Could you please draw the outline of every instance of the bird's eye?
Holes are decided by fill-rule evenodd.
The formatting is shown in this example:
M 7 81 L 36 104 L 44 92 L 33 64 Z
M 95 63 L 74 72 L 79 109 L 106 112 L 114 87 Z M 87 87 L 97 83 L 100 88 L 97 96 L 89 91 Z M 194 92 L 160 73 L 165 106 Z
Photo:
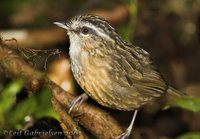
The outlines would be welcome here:
M 85 35 L 89 33 L 90 31 L 91 33 L 91 29 L 87 27 L 82 27 L 81 29 L 81 33 L 85 34 Z

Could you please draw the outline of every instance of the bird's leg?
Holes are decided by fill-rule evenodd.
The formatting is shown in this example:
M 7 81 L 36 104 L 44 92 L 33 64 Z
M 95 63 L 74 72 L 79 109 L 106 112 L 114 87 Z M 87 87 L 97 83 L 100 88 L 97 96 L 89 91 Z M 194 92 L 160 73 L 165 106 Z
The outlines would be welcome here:
M 137 112 L 138 114 L 138 110 L 135 110 L 133 116 L 133 117 L 129 126 L 124 133 L 123 133 L 116 138 L 117 139 L 128 139 L 129 135 L 130 136 L 132 130 L 133 124 L 134 126 L 134 122 L 136 118 Z
M 77 105 L 77 108 L 79 108 L 82 103 L 88 99 L 88 95 L 85 93 L 82 94 L 76 98 L 75 97 L 75 101 L 74 99 L 73 101 L 68 112 L 70 114 L 76 105 Z

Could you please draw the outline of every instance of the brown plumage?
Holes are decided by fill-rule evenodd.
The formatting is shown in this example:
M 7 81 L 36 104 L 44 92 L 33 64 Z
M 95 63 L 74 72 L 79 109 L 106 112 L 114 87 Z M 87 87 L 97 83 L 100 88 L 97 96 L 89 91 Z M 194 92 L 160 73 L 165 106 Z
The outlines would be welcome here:
M 55 23 L 59 26 L 66 29 L 69 36 L 70 42 L 70 53 L 71 65 L 74 76 L 78 83 L 86 93 L 96 101 L 102 105 L 110 108 L 128 111 L 137 109 L 146 104 L 168 92 L 180 93 L 178 91 L 168 86 L 154 65 L 150 55 L 146 51 L 141 48 L 128 43 L 122 39 L 112 26 L 105 20 L 98 16 L 90 15 L 84 15 L 78 16 L 70 20 L 70 22 L 62 24 L 60 23 Z

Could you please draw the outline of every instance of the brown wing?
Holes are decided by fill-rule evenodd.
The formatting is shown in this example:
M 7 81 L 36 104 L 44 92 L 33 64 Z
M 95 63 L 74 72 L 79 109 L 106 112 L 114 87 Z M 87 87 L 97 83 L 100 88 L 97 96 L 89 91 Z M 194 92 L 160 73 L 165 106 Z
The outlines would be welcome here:
M 166 87 L 165 81 L 162 78 L 160 74 L 155 67 L 152 60 L 150 56 L 146 51 L 139 47 L 135 47 L 126 45 L 128 46 L 126 46 L 117 48 L 118 53 L 115 53 L 112 57 L 113 61 L 112 65 L 113 67 L 112 73 L 113 77 L 111 78 L 115 78 L 115 80 L 120 86 L 130 88 L 129 91 L 134 90 L 132 93 L 137 93 L 142 95 L 139 96 L 150 97 L 157 97 L 161 96 L 161 94 L 165 93 Z M 120 54 L 118 55 L 115 54 Z

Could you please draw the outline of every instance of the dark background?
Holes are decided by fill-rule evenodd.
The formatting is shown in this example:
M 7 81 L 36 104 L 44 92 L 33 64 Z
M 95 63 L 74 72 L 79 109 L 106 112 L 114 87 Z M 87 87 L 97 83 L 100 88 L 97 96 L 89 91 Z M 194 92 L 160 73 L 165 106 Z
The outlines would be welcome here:
M 151 54 L 154 60 L 155 64 L 169 84 L 191 96 L 200 97 L 200 6 L 200 0 L 137 0 L 83 0 L 55 0 L 28 0 L 30 1 L 23 0 L 19 1 L 13 0 L 0 0 L 0 33 L 5 39 L 12 38 L 17 38 L 20 49 L 19 52 L 23 52 L 23 57 L 35 67 L 48 73 L 49 77 L 66 90 L 74 94 L 77 92 L 82 93 L 82 91 L 75 82 L 71 73 L 70 68 L 68 55 L 69 43 L 64 31 L 52 24 L 56 21 L 67 21 L 73 16 L 85 13 L 90 13 L 99 15 L 107 19 L 114 26 L 124 39 L 131 42 L 135 45 L 143 48 Z M 148 138 L 152 139 L 156 138 L 163 139 L 174 138 L 187 133 L 192 133 L 196 131 L 200 131 L 200 117 L 199 113 L 195 113 L 178 108 L 171 108 L 165 111 L 161 110 L 163 106 L 156 103 L 142 109 L 137 118 L 135 128 L 133 134 L 136 139 Z M 26 111 L 22 112 L 22 116 L 13 122 L 9 121 L 11 117 L 17 115 L 12 115 L 17 105 L 28 98 L 27 92 L 23 90 L 17 93 L 16 103 L 5 113 L 0 117 L 0 129 L 21 129 L 30 122 L 34 123 L 45 116 L 57 117 L 52 111 L 48 114 L 40 115 L 35 114 L 36 111 L 26 113 Z M 131 113 L 107 110 L 117 118 L 126 127 L 131 118 Z M 0 91 L 5 93 L 5 87 L 9 88 L 9 84 L 17 85 L 0 71 Z M 48 49 L 59 49 L 63 54 L 51 54 L 54 52 L 46 50 Z M 31 118 L 24 123 L 24 116 Z M 2 102 L 0 108 L 6 106 Z M 43 50 L 47 51 L 35 51 L 35 49 Z M 32 48 L 28 52 L 26 48 Z M 29 101 L 26 104 L 31 106 Z

